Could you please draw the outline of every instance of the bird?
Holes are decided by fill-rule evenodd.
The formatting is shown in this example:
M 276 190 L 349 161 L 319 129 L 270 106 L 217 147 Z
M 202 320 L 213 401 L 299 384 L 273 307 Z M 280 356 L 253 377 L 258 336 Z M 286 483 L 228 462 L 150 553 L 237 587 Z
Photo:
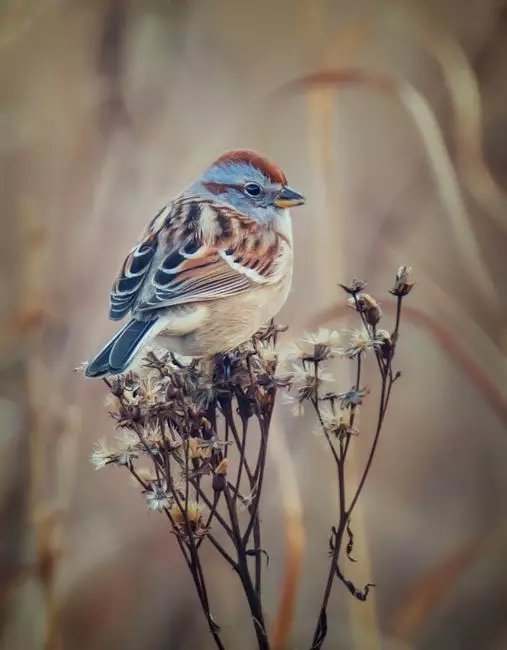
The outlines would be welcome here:
M 119 321 L 129 314 L 131 318 L 86 365 L 85 376 L 92 377 L 121 374 L 132 368 L 148 345 L 157 346 L 186 357 L 201 358 L 229 352 L 252 337 L 258 330 L 275 316 L 286 301 L 292 283 L 293 261 L 293 244 L 290 208 L 305 203 L 304 196 L 290 187 L 286 176 L 278 166 L 262 155 L 250 150 L 232 150 L 224 153 L 205 170 L 202 175 L 159 211 L 149 223 L 135 246 L 130 250 L 113 284 L 110 295 L 109 318 Z

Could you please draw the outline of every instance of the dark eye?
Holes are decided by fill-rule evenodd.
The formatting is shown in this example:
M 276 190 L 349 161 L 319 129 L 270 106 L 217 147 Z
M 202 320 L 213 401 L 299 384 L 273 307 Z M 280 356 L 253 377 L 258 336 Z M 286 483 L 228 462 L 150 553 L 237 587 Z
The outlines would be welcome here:
M 262 190 L 261 186 L 256 183 L 251 182 L 246 184 L 245 185 L 243 189 L 244 189 L 245 194 L 252 197 L 257 197 L 261 195 Z

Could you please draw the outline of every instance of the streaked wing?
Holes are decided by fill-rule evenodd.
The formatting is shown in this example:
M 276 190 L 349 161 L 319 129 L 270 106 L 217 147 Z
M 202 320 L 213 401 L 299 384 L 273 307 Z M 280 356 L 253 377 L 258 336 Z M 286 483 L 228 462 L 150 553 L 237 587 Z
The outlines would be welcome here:
M 165 207 L 159 211 L 141 237 L 140 241 L 128 254 L 113 285 L 110 295 L 110 304 L 109 317 L 113 320 L 120 320 L 131 310 L 137 299 L 151 267 L 157 247 L 157 232 L 160 228 L 164 214 L 169 209 Z
M 159 242 L 164 241 L 169 251 L 150 272 L 150 279 L 143 288 L 141 299 L 135 306 L 136 310 L 144 311 L 186 303 L 211 300 L 244 292 L 255 286 L 275 282 L 279 279 L 282 271 L 278 262 L 290 244 L 273 231 L 268 231 L 255 221 L 246 217 L 229 206 L 208 201 L 199 201 L 187 199 L 174 206 L 174 213 L 159 234 Z

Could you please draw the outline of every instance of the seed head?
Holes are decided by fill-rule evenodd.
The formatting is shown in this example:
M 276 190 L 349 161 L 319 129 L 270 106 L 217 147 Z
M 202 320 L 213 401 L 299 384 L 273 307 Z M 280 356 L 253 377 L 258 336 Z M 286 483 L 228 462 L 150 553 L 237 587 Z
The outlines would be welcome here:
M 337 355 L 340 351 L 338 345 L 340 338 L 339 332 L 325 328 L 320 328 L 316 333 L 307 333 L 299 340 L 293 344 L 289 350 L 287 357 L 304 362 L 321 362 Z
M 150 489 L 146 491 L 145 495 L 148 505 L 151 510 L 156 510 L 161 511 L 165 508 L 170 508 L 173 502 L 173 498 L 167 488 L 167 484 L 164 480 L 159 483 L 152 483 Z
M 348 346 L 344 351 L 345 356 L 351 359 L 364 355 L 365 353 L 374 349 L 380 347 L 380 342 L 372 338 L 372 337 L 366 328 L 359 330 L 355 330 L 351 332 Z

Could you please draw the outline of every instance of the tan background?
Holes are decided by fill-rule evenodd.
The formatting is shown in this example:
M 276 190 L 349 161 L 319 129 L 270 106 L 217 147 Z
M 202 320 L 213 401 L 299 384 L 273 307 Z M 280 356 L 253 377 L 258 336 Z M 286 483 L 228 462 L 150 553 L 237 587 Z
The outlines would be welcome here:
M 409 299 L 398 362 L 406 372 L 394 395 L 383 438 L 356 522 L 358 567 L 350 569 L 359 582 L 370 580 L 378 585 L 368 604 L 355 603 L 338 584 L 331 601 L 329 649 L 493 649 L 507 648 L 506 491 L 507 442 L 505 397 L 507 201 L 507 8 L 500 0 L 443 0 L 402 2 L 287 0 L 236 1 L 4 0 L 0 7 L 0 146 L 2 165 L 0 383 L 0 645 L 11 650 L 43 648 L 148 650 L 211 647 L 193 590 L 162 518 L 148 512 L 135 488 L 116 469 L 95 473 L 87 460 L 94 440 L 114 430 L 102 407 L 104 387 L 72 371 L 115 330 L 106 313 L 109 285 L 118 265 L 149 217 L 226 148 L 253 147 L 275 159 L 309 202 L 294 215 L 296 258 L 294 289 L 280 317 L 293 336 L 318 323 L 346 326 L 336 284 L 354 275 L 366 279 L 376 296 L 389 287 L 398 263 L 413 264 L 418 285 Z M 309 646 L 325 569 L 333 503 L 333 464 L 312 435 L 313 419 L 296 420 L 280 404 L 276 428 L 287 435 L 303 504 L 307 546 L 290 647 L 301 650 Z M 228 648 L 252 648 L 235 580 L 210 551 L 206 555 L 214 607 Z M 271 461 L 263 513 L 271 562 L 266 584 L 267 610 L 276 611 L 286 550 L 276 462 Z M 347 66 L 356 68 L 355 84 L 285 86 L 298 77 Z M 366 409 L 357 446 L 359 463 L 368 442 L 371 420 Z M 400 93 L 378 89 L 379 76 L 398 81 Z

